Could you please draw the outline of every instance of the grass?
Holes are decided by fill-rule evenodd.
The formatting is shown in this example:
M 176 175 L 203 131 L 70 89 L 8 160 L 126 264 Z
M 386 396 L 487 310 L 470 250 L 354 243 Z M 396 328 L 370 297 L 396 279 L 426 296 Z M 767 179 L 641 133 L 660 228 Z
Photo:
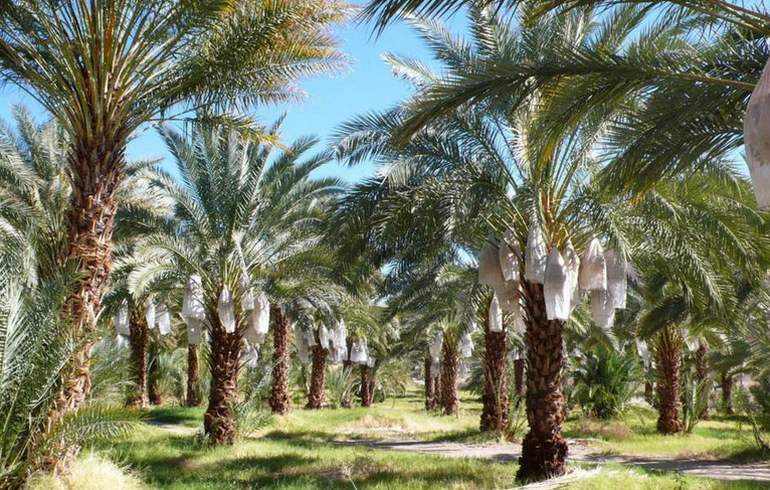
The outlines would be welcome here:
M 86 468 L 108 464 L 117 474 L 114 478 L 104 477 L 100 488 L 199 489 L 250 488 L 311 489 L 485 489 L 514 487 L 515 462 L 449 458 L 405 452 L 371 449 L 363 445 L 352 446 L 341 441 L 381 439 L 412 439 L 434 441 L 484 442 L 491 438 L 478 433 L 479 403 L 466 393 L 461 393 L 462 411 L 456 418 L 424 412 L 419 392 L 407 397 L 381 403 L 369 408 L 310 410 L 296 409 L 286 416 L 274 418 L 269 426 L 232 447 L 212 448 L 198 443 L 196 433 L 201 424 L 203 409 L 168 407 L 148 411 L 148 419 L 165 424 L 177 425 L 184 430 L 175 431 L 149 426 L 123 440 L 95 447 L 101 457 L 115 463 L 86 461 Z M 750 454 L 750 428 L 731 419 L 718 419 L 701 423 L 693 435 L 666 437 L 654 434 L 654 412 L 635 408 L 621 420 L 601 422 L 573 414 L 565 425 L 567 437 L 587 439 L 607 453 L 647 456 L 691 456 L 709 458 Z M 618 465 L 593 466 L 585 464 L 572 464 L 574 472 L 561 488 L 580 489 L 751 489 L 768 487 L 755 483 L 727 483 L 668 473 L 650 472 Z M 35 487 L 62 489 L 95 488 L 77 480 Z M 119 483 L 124 476 L 128 484 Z
M 603 421 L 577 414 L 570 417 L 565 425 L 565 435 L 570 438 L 588 439 L 592 445 L 609 455 L 625 455 L 647 457 L 652 456 L 676 458 L 707 459 L 759 459 L 761 455 L 753 444 L 751 426 L 737 417 L 715 417 L 711 420 L 701 421 L 696 427 L 692 434 L 672 435 L 660 435 L 655 430 L 657 413 L 647 408 L 633 407 L 619 420 Z

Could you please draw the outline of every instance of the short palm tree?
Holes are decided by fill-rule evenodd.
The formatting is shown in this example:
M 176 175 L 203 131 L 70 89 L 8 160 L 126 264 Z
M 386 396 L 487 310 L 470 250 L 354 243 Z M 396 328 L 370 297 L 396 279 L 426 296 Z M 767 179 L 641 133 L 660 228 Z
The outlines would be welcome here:
M 89 2 L 32 0 L 0 6 L 0 77 L 27 92 L 48 110 L 69 137 L 65 160 L 72 191 L 68 216 L 67 250 L 64 257 L 78 264 L 80 283 L 65 306 L 73 328 L 83 339 L 92 337 L 111 267 L 111 246 L 117 194 L 124 177 L 126 144 L 138 128 L 150 121 L 187 117 L 194 110 L 202 110 L 212 118 L 237 123 L 244 121 L 240 116 L 220 116 L 234 109 L 293 98 L 302 93 L 293 82 L 301 76 L 326 72 L 339 66 L 342 60 L 328 27 L 344 18 L 346 6 L 334 0 L 224 1 L 219 0 L 196 2 L 143 0 L 117 3 L 104 1 Z M 81 404 L 90 389 L 88 344 L 73 356 L 59 402 L 52 412 L 52 420 Z
M 212 377 L 208 407 L 204 417 L 205 432 L 214 444 L 232 443 L 236 435 L 232 409 L 248 316 L 244 303 L 247 294 L 270 293 L 271 288 L 289 290 L 291 283 L 270 282 L 275 277 L 282 279 L 281 273 L 302 263 L 303 254 L 312 254 L 312 245 L 318 242 L 317 234 L 311 233 L 324 213 L 324 203 L 337 193 L 338 183 L 335 179 L 311 179 L 308 174 L 327 161 L 321 157 L 298 160 L 312 143 L 302 142 L 279 155 L 273 155 L 272 149 L 225 127 L 196 126 L 188 139 L 168 128 L 163 134 L 175 159 L 180 176 L 178 180 L 160 172 L 151 184 L 173 203 L 176 226 L 170 229 L 160 229 L 142 239 L 136 250 L 144 261 L 129 275 L 129 286 L 135 297 L 149 290 L 182 290 L 192 275 L 200 275 L 206 324 L 210 340 L 209 367 Z M 315 275 L 309 270 L 308 285 Z M 277 316 L 276 321 L 283 324 L 286 320 Z M 271 298 L 278 307 L 284 306 Z

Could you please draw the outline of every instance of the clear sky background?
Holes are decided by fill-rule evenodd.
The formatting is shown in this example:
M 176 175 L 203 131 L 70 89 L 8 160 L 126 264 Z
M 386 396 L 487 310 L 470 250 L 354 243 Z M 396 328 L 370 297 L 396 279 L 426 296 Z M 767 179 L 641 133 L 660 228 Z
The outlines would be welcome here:
M 378 37 L 373 36 L 372 24 L 360 24 L 351 22 L 336 29 L 343 50 L 350 58 L 350 65 L 344 72 L 327 77 L 305 80 L 301 84 L 308 94 L 304 101 L 284 106 L 256 108 L 252 113 L 261 123 L 269 123 L 285 112 L 287 116 L 283 126 L 282 140 L 288 142 L 302 135 L 314 135 L 321 138 L 321 145 L 327 145 L 331 134 L 338 125 L 358 114 L 388 108 L 408 95 L 410 90 L 407 83 L 393 76 L 388 66 L 382 59 L 382 54 L 389 52 L 415 57 L 430 63 L 430 55 L 413 29 L 403 23 L 394 24 Z M 148 126 L 142 130 L 128 146 L 128 158 L 165 158 L 164 167 L 171 171 L 172 166 L 163 143 L 153 127 Z M 10 121 L 12 107 L 19 103 L 27 105 L 39 120 L 45 120 L 46 114 L 35 102 L 18 89 L 10 85 L 5 85 L 0 90 L 0 119 Z M 372 165 L 361 165 L 353 168 L 331 164 L 318 171 L 322 175 L 335 175 L 350 183 L 372 174 Z M 455 18 L 447 20 L 447 24 L 455 31 L 463 29 L 464 20 L 459 13 Z M 363 5 L 365 0 L 350 0 L 354 4 Z

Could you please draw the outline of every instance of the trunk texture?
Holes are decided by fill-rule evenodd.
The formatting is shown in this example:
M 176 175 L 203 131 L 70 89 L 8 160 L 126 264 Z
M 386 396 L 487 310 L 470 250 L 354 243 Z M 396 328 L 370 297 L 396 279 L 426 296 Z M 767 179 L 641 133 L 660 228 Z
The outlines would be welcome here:
M 199 406 L 201 403 L 201 395 L 199 385 L 199 368 L 198 345 L 188 345 L 187 381 L 185 405 L 189 407 Z
M 308 395 L 308 402 L 305 408 L 312 409 L 321 409 L 324 403 L 325 377 L 325 369 L 327 350 L 316 344 L 312 351 L 312 368 L 310 389 Z
M 363 364 L 360 368 L 360 374 L 361 378 L 360 383 L 360 389 L 361 407 L 370 407 L 373 399 L 373 375 L 372 368 Z
M 700 340 L 699 346 L 696 352 L 696 375 L 699 388 L 704 390 L 710 392 L 710 383 L 708 377 L 708 362 L 707 358 L 708 352 L 708 345 L 704 342 Z M 709 408 L 707 403 L 703 409 L 702 413 L 700 414 L 700 418 L 706 420 L 709 418 Z
M 127 400 L 126 405 L 135 408 L 146 408 L 148 404 L 147 361 L 148 331 L 144 315 L 140 308 L 132 308 L 129 325 L 130 331 L 129 341 L 131 350 L 131 371 L 135 385 L 134 392 Z
M 424 365 L 425 393 L 425 409 L 429 411 L 435 409 L 437 404 L 435 388 L 435 379 L 433 374 L 431 371 L 432 360 L 430 354 L 426 354 Z
M 124 160 L 126 137 L 119 129 L 109 124 L 108 128 L 101 127 L 73 142 L 69 150 L 67 161 L 71 174 L 72 194 L 69 214 L 68 247 L 66 259 L 77 266 L 79 279 L 63 306 L 63 316 L 69 319 L 74 338 L 82 344 L 62 371 L 61 390 L 46 418 L 40 438 L 42 442 L 67 413 L 78 409 L 86 401 L 91 389 L 90 354 L 96 327 L 96 319 L 101 310 L 102 297 L 111 271 L 112 236 L 117 205 L 116 198 Z M 79 452 L 79 446 L 61 440 L 61 444 L 53 444 L 50 452 L 39 465 L 42 470 L 66 471 Z M 38 441 L 32 441 L 32 451 Z
M 513 364 L 514 368 L 514 382 L 515 392 L 518 397 L 522 398 L 525 394 L 524 376 L 525 366 L 525 359 L 516 359 Z
M 458 369 L 458 355 L 456 345 L 450 343 L 445 335 L 442 348 L 441 393 L 441 400 L 443 409 L 445 415 L 457 415 L 459 410 L 459 400 L 457 394 L 456 388 Z
M 271 316 L 274 320 L 273 331 L 273 343 L 274 347 L 273 362 L 273 380 L 272 391 L 270 401 L 272 412 L 283 415 L 289 412 L 290 408 L 290 402 L 288 390 L 289 346 L 289 321 L 287 317 L 283 315 L 281 308 L 273 306 Z
M 160 389 L 160 374 L 158 352 L 154 351 L 149 364 L 148 381 L 148 398 L 151 405 L 157 406 L 162 405 L 162 395 Z
M 526 408 L 529 430 L 522 443 L 522 453 L 517 478 L 522 481 L 539 481 L 564 474 L 568 449 L 567 442 L 561 432 L 565 411 L 565 402 L 562 390 L 562 379 L 565 360 L 562 335 L 564 321 L 547 320 L 542 285 L 523 282 L 526 308 L 527 379 L 526 400 Z
M 236 324 L 236 331 L 231 334 L 226 333 L 220 322 L 216 321 L 211 332 L 211 352 L 209 358 L 209 367 L 211 374 L 211 382 L 208 407 L 204 415 L 204 430 L 211 443 L 218 445 L 232 444 L 236 436 L 236 430 L 232 406 L 236 399 L 241 346 L 241 326 Z M 209 308 L 211 318 L 216 318 L 216 307 Z
M 658 335 L 657 355 L 658 377 L 658 404 L 659 416 L 657 424 L 658 432 L 665 434 L 674 434 L 682 431 L 683 427 L 680 418 L 681 407 L 680 392 L 680 376 L 682 341 L 681 336 L 670 328 L 666 328 Z
M 498 434 L 502 434 L 508 424 L 508 388 L 506 362 L 507 357 L 506 340 L 506 332 L 491 332 L 487 321 L 485 331 L 484 380 L 482 395 L 483 407 L 480 422 L 480 431 L 492 431 Z
M 721 375 L 721 386 L 722 398 L 724 405 L 726 414 L 730 415 L 734 415 L 734 410 L 732 400 L 732 396 L 733 376 L 723 372 Z

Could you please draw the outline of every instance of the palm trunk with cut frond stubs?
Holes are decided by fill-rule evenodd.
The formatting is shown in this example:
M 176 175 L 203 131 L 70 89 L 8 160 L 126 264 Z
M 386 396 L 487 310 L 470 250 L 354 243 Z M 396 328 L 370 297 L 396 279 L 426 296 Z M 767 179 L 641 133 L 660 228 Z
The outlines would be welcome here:
M 658 395 L 658 408 L 659 414 L 657 424 L 657 431 L 663 434 L 674 434 L 683 431 L 683 425 L 680 419 L 681 410 L 680 389 L 680 383 L 681 355 L 683 343 L 682 336 L 672 328 L 666 328 L 657 335 L 656 346 L 658 377 L 657 389 Z
M 126 405 L 130 407 L 139 408 L 146 408 L 148 404 L 147 361 L 148 333 L 146 321 L 140 308 L 134 308 L 131 313 L 129 320 L 129 331 L 130 329 L 129 341 L 131 352 L 131 372 L 133 376 L 134 388 L 134 392 L 127 400 Z
M 313 409 L 318 409 L 322 408 L 324 403 L 325 381 L 325 371 L 327 350 L 319 345 L 315 345 L 312 349 L 312 367 L 310 388 L 308 394 L 308 400 L 306 408 Z
M 524 438 L 517 476 L 520 481 L 539 481 L 564 474 L 568 448 L 567 441 L 561 433 L 565 415 L 565 401 L 562 389 L 562 380 L 565 361 L 564 357 L 563 336 L 564 321 L 547 319 L 542 285 L 523 282 L 523 292 L 525 296 L 527 365 L 526 409 L 529 431 Z
M 372 368 L 366 365 L 360 365 L 360 391 L 361 407 L 370 407 L 371 405 L 373 396 L 372 391 Z
M 442 347 L 442 355 L 441 362 L 442 366 L 440 379 L 441 387 L 441 404 L 445 415 L 457 415 L 459 410 L 459 401 L 456 388 L 458 371 L 458 354 L 456 346 L 445 335 Z
M 90 367 L 93 340 L 96 330 L 96 320 L 101 311 L 102 298 L 112 266 L 112 238 L 117 204 L 116 199 L 124 158 L 126 136 L 109 122 L 107 127 L 102 127 L 74 141 L 69 151 L 68 160 L 72 186 L 71 206 L 69 212 L 69 222 L 67 260 L 78 268 L 78 279 L 64 305 L 63 314 L 69 323 L 74 339 L 81 344 L 62 371 L 61 392 L 50 408 L 41 432 L 40 440 L 44 440 L 67 413 L 77 410 L 86 400 L 92 387 Z M 79 446 L 62 440 L 61 444 L 49 444 L 51 455 L 41 464 L 44 470 L 66 471 L 79 453 Z
M 273 413 L 282 414 L 288 413 L 290 409 L 290 401 L 288 389 L 289 347 L 289 334 L 290 336 L 289 320 L 284 314 L 280 307 L 273 306 L 271 309 L 271 318 L 273 318 L 273 344 L 274 348 L 273 357 L 273 370 L 272 389 L 270 401 L 271 409 Z
M 525 364 L 525 359 L 515 359 L 513 363 L 514 379 L 514 388 L 516 396 L 520 398 L 524 396 L 525 390 L 524 378 Z
M 508 386 L 506 362 L 507 358 L 506 335 L 505 331 L 499 332 L 491 332 L 487 321 L 484 332 L 485 348 L 483 359 L 484 381 L 482 395 L 482 410 L 480 424 L 480 430 L 494 432 L 501 435 L 508 424 Z M 485 319 L 489 315 L 485 313 Z
M 699 389 L 705 390 L 710 392 L 710 383 L 708 369 L 708 362 L 707 358 L 708 352 L 708 346 L 704 341 L 700 341 L 696 354 L 696 377 Z M 706 420 L 709 418 L 709 410 L 708 403 L 706 403 L 703 408 L 700 418 Z M 707 395 L 703 396 L 708 399 Z
M 722 399 L 724 407 L 725 413 L 728 415 L 734 415 L 734 410 L 732 400 L 733 376 L 725 372 L 721 373 L 721 380 L 720 380 Z
M 162 395 L 160 387 L 160 366 L 159 353 L 154 348 L 150 357 L 148 369 L 148 398 L 151 405 L 159 406 L 163 404 Z
M 233 405 L 237 398 L 237 385 L 241 348 L 241 337 L 238 327 L 234 333 L 227 333 L 220 321 L 216 321 L 210 330 L 211 340 L 211 352 L 209 356 L 209 367 L 211 375 L 211 380 L 208 407 L 204 415 L 204 432 L 213 444 L 219 445 L 232 444 L 237 436 L 233 409 Z
M 431 369 L 432 365 L 432 359 L 430 354 L 426 354 L 424 365 L 425 408 L 429 411 L 435 409 L 437 404 L 435 386 L 436 386 L 434 374 Z
M 199 382 L 200 384 L 199 366 L 198 345 L 188 345 L 187 370 L 187 380 L 185 406 L 190 407 L 195 407 L 201 405 L 201 396 Z

